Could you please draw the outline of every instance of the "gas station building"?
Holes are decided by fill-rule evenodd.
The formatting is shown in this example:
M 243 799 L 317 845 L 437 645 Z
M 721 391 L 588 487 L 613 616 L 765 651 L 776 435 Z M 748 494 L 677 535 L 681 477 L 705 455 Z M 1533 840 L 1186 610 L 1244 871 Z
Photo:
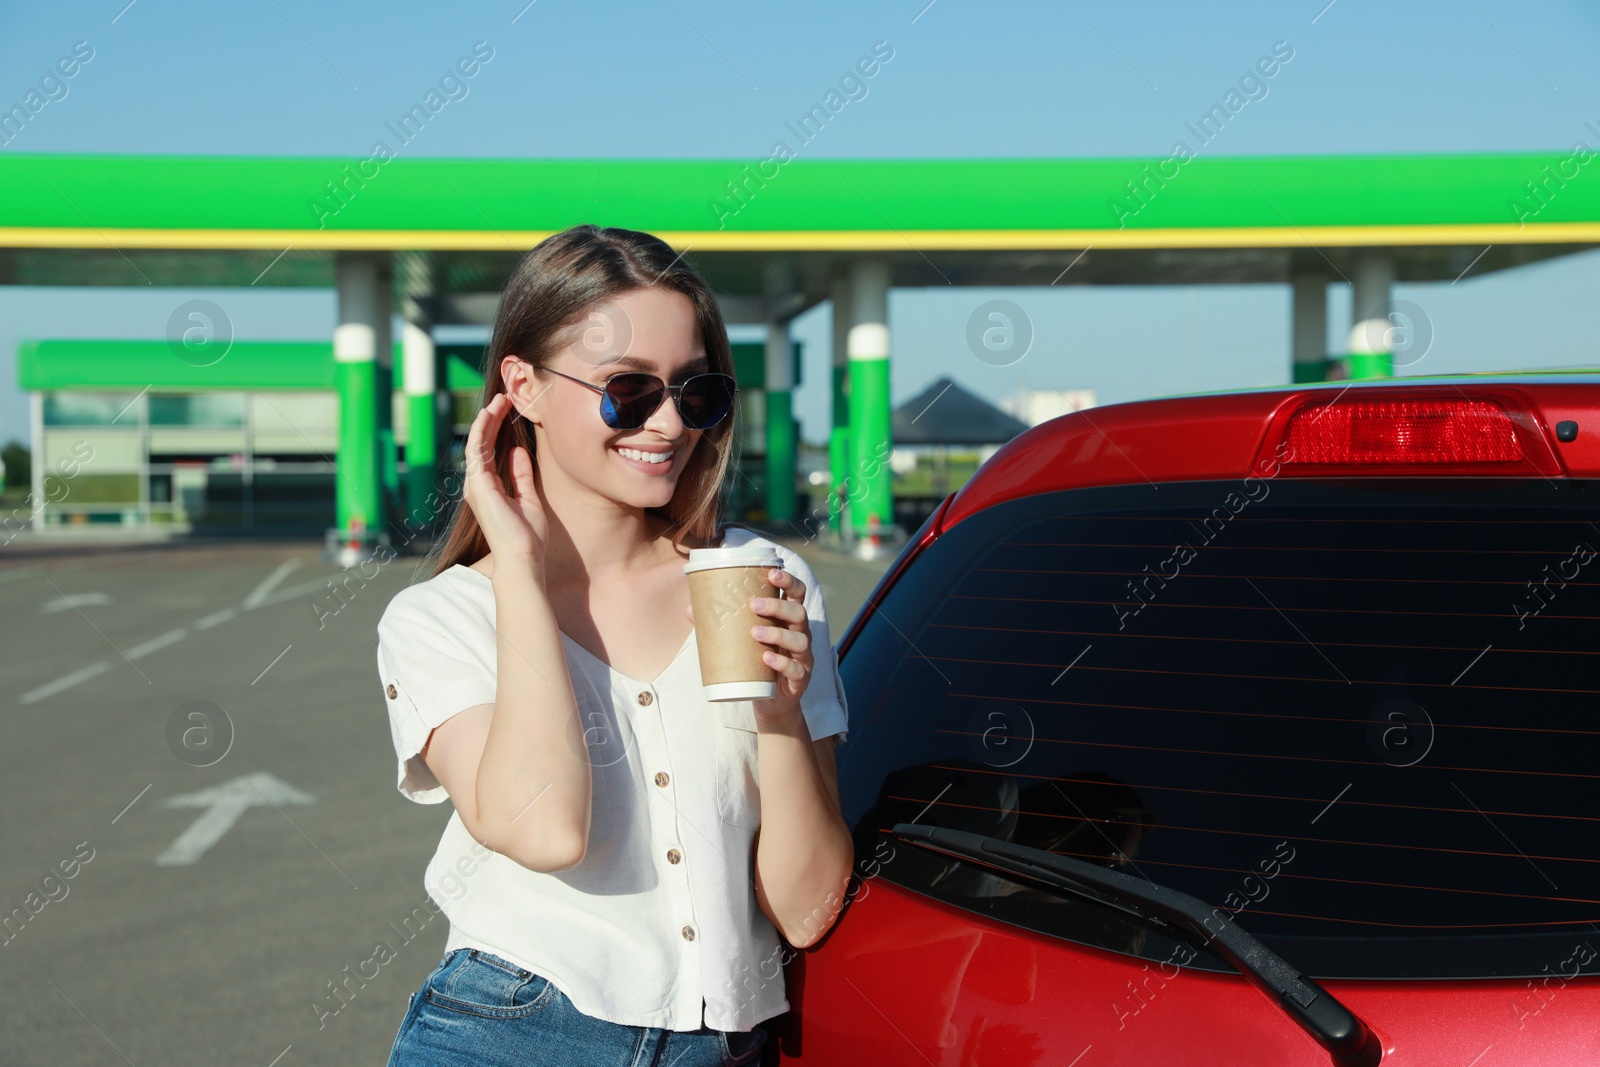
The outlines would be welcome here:
M 86 523 L 183 528 L 247 528 L 287 533 L 320 533 L 333 525 L 340 492 L 341 398 L 332 342 L 219 342 L 214 337 L 203 344 L 159 341 L 49 340 L 23 342 L 19 347 L 19 383 L 30 392 L 37 493 L 46 503 L 37 519 L 47 532 Z M 377 415 L 361 432 L 376 440 L 379 494 L 391 519 L 403 510 L 415 528 L 438 516 L 414 512 L 434 490 L 439 462 L 451 462 L 450 446 L 463 444 L 482 392 L 482 345 L 416 343 L 391 345 L 387 423 Z M 765 508 L 764 344 L 734 344 L 735 371 L 742 385 L 738 471 L 730 476 L 729 513 L 742 515 Z M 438 389 L 428 395 L 426 410 L 401 388 L 410 359 L 432 359 Z M 196 306 L 185 313 L 215 320 L 221 309 Z M 76 454 L 84 462 L 61 465 Z

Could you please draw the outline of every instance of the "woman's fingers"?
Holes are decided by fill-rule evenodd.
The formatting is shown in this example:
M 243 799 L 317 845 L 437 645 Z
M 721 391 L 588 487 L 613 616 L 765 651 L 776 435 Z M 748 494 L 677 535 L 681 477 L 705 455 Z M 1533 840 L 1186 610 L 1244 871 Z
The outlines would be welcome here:
M 812 656 L 808 617 L 803 602 L 806 591 L 805 583 L 787 570 L 775 569 L 767 576 L 782 597 L 752 597 L 751 607 L 756 614 L 773 620 L 781 625 L 752 627 L 752 637 L 773 647 L 763 653 L 763 660 L 802 692 L 807 682 Z
M 468 476 L 481 476 L 494 473 L 494 447 L 506 404 L 504 393 L 495 396 L 477 415 L 472 426 L 465 451 L 469 464 Z
M 474 418 L 470 428 L 464 451 L 465 456 L 468 462 L 468 476 L 472 475 L 477 467 L 475 461 L 481 462 L 481 454 L 483 435 L 483 428 L 487 409 L 481 409 Z
M 781 568 L 775 568 L 766 575 L 780 595 L 776 597 L 753 597 L 750 602 L 751 610 L 757 615 L 774 620 L 777 625 L 752 627 L 752 637 L 770 647 L 763 651 L 763 661 L 787 680 L 785 700 L 797 700 L 807 689 L 813 659 L 808 617 L 803 604 L 806 587 L 804 582 Z
M 467 440 L 467 476 L 463 493 L 464 503 L 472 512 L 492 552 L 504 549 L 513 554 L 533 553 L 543 556 L 548 526 L 537 492 L 532 451 L 521 443 L 512 443 L 507 457 L 510 485 L 503 480 L 495 460 L 495 450 L 507 413 L 513 409 L 510 397 L 499 392 L 475 415 Z
M 766 617 L 772 618 L 790 626 L 800 626 L 804 628 L 808 617 L 803 604 L 798 600 L 756 597 L 752 598 L 751 606 L 754 613 Z
M 493 442 L 495 435 L 495 419 L 494 410 L 499 399 L 498 395 L 481 409 L 475 419 L 469 447 L 469 455 L 482 461 L 492 457 Z
M 753 626 L 751 635 L 760 641 L 792 652 L 801 653 L 806 651 L 810 643 L 809 633 L 800 630 L 788 628 L 765 626 Z
M 804 665 L 792 658 L 769 650 L 763 657 L 764 661 L 786 677 L 795 682 L 800 682 L 806 678 L 808 671 Z
M 495 445 L 506 414 L 510 409 L 510 399 L 505 393 L 499 393 L 477 414 L 469 433 L 465 453 L 468 459 L 468 482 L 499 496 L 506 496 L 505 489 L 497 473 L 495 462 Z M 512 468 L 514 485 L 517 478 L 517 459 L 513 451 Z
M 525 501 L 535 500 L 537 495 L 535 490 L 532 461 L 526 447 L 518 445 L 513 448 L 512 463 L 513 482 L 519 499 Z
M 769 572 L 769 577 L 776 588 L 780 590 L 787 599 L 798 601 L 803 601 L 807 591 L 806 584 L 796 576 L 786 570 L 776 568 Z

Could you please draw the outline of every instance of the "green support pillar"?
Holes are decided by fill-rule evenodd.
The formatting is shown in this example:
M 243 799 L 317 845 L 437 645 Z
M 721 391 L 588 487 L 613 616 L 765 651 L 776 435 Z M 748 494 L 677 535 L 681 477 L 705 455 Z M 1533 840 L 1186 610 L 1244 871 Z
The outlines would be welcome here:
M 829 468 L 828 495 L 825 503 L 829 529 L 836 536 L 844 533 L 844 507 L 839 498 L 838 487 L 844 484 L 850 465 L 850 417 L 848 405 L 848 340 L 851 321 L 851 281 L 848 273 L 840 272 L 834 278 L 832 288 L 833 347 L 831 374 L 831 428 L 829 438 Z
M 889 358 L 853 359 L 850 364 L 850 485 L 849 493 L 852 533 L 859 537 L 868 534 L 871 516 L 877 516 L 881 528 L 886 528 L 893 520 L 891 477 L 888 458 L 891 443 Z
M 792 413 L 795 348 L 790 339 L 788 320 L 770 320 L 767 324 L 767 336 L 765 348 L 765 405 L 766 427 L 765 456 L 766 506 L 769 523 L 774 525 L 795 519 L 795 478 L 797 467 L 796 428 Z
M 1393 377 L 1392 362 L 1392 353 L 1386 351 L 1370 352 L 1353 352 L 1348 355 L 1348 375 L 1351 380 L 1385 378 Z
M 380 521 L 378 437 L 375 416 L 378 394 L 375 360 L 345 360 L 336 363 L 336 383 L 339 407 L 337 522 L 341 530 L 348 531 L 357 523 L 368 530 L 374 528 Z
M 338 322 L 334 336 L 335 379 L 339 411 L 339 426 L 336 486 L 336 519 L 340 532 L 347 532 L 357 525 L 368 531 L 379 529 L 383 523 L 377 413 L 380 399 L 376 358 L 377 320 L 380 311 L 379 272 L 374 259 L 354 254 L 340 254 L 337 264 Z
M 393 302 L 393 276 L 387 257 L 382 257 L 377 264 L 378 307 L 374 333 L 378 383 L 376 422 L 381 491 L 380 513 L 386 522 L 389 514 L 403 506 L 398 470 L 398 456 L 393 417 L 395 385 L 393 341 L 391 325 Z
M 795 519 L 795 475 L 797 467 L 797 447 L 794 421 L 792 415 L 792 394 L 790 390 L 768 391 L 766 410 L 767 420 L 766 434 L 767 513 L 772 524 Z
M 438 460 L 436 429 L 436 397 L 430 393 L 423 395 L 411 394 L 406 397 L 408 419 L 406 503 L 408 516 L 415 521 L 425 521 L 433 516 L 423 516 L 428 495 L 431 491 Z
M 887 306 L 890 274 L 887 262 L 876 260 L 857 260 L 851 268 L 852 314 L 848 339 L 850 436 L 849 503 L 851 533 L 857 538 L 868 535 L 874 516 L 885 533 L 893 521 L 892 483 L 888 459 L 891 446 L 890 351 Z
M 381 512 L 386 513 L 401 499 L 398 472 L 398 448 L 393 425 L 393 398 L 392 377 L 380 367 L 379 372 L 381 379 L 377 388 L 377 413 L 379 420 L 375 428 L 380 474 L 381 496 L 384 503 Z
M 402 338 L 403 378 L 407 417 L 406 461 L 407 467 L 405 502 L 408 529 L 428 524 L 438 516 L 427 507 L 427 498 L 432 491 L 438 462 L 437 373 L 436 349 L 427 326 L 407 321 Z
M 832 400 L 831 409 L 832 425 L 829 440 L 829 457 L 830 475 L 828 488 L 830 496 L 827 506 L 830 530 L 836 534 L 843 533 L 843 508 L 837 500 L 837 487 L 844 483 L 849 467 L 850 416 L 848 406 L 848 365 L 844 361 L 832 365 Z

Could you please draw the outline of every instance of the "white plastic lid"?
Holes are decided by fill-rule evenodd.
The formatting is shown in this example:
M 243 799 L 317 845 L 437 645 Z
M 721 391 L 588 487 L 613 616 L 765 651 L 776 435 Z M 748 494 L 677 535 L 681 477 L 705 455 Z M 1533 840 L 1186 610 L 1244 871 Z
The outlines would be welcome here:
M 683 574 L 708 569 L 730 567 L 758 567 L 783 568 L 782 559 L 774 549 L 757 545 L 747 545 L 734 547 L 691 549 L 688 562 L 684 566 Z

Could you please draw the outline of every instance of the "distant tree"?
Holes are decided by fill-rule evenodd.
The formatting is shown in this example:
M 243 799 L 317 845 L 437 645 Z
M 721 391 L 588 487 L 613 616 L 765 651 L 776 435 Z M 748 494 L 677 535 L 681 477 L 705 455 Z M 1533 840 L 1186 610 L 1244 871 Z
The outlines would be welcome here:
M 0 487 L 14 488 L 20 486 L 27 486 L 31 479 L 31 451 L 15 439 L 0 447 L 0 461 L 4 466 L 3 476 L 0 476 Z

